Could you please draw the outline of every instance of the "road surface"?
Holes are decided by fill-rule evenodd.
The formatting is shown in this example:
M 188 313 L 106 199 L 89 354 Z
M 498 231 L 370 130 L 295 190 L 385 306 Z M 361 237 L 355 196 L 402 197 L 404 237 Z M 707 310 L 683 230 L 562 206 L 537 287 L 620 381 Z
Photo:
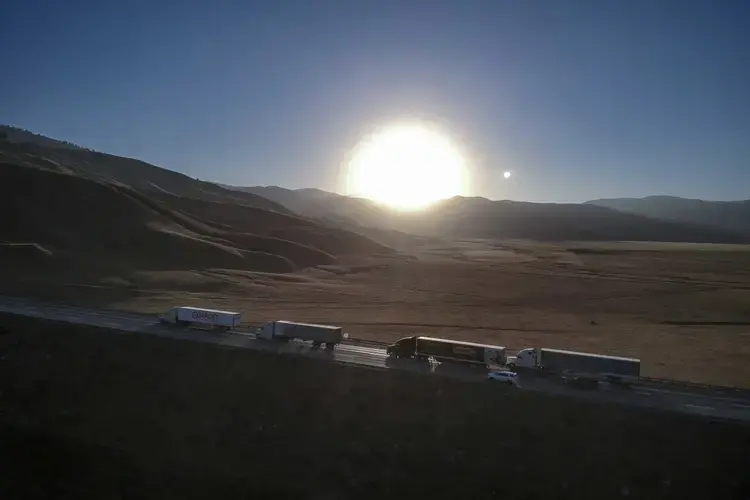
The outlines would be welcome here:
M 121 311 L 93 309 L 66 305 L 45 303 L 24 298 L 0 296 L 0 311 L 33 317 L 105 328 L 121 332 L 136 332 L 183 340 L 210 343 L 237 348 L 246 348 L 280 353 L 297 354 L 347 364 L 376 369 L 395 369 L 491 384 L 486 378 L 486 370 L 454 365 L 418 362 L 413 360 L 393 360 L 387 357 L 384 349 L 350 344 L 339 344 L 333 352 L 313 348 L 310 344 L 296 341 L 281 343 L 256 339 L 254 331 L 248 328 L 241 328 L 231 332 L 220 332 L 158 324 L 155 316 Z M 624 389 L 602 387 L 598 390 L 584 390 L 568 387 L 558 378 L 542 378 L 529 374 L 519 373 L 519 390 L 532 391 L 637 406 L 648 407 L 701 415 L 718 419 L 736 420 L 750 424 L 750 397 L 731 397 L 676 387 L 661 387 L 651 384 Z

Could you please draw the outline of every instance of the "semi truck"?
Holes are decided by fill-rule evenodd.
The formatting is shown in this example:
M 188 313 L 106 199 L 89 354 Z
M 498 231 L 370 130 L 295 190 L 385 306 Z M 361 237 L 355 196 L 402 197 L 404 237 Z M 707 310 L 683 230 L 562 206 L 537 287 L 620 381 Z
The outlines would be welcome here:
M 158 316 L 159 321 L 166 324 L 185 325 L 203 325 L 226 330 L 232 329 L 240 325 L 241 313 L 225 311 L 184 306 L 175 307 L 166 312 Z
M 640 359 L 579 352 L 546 348 L 527 348 L 519 351 L 515 357 L 508 357 L 508 365 L 510 369 L 525 368 L 554 373 L 567 373 L 597 375 L 608 377 L 614 381 L 622 381 L 640 378 Z
M 257 339 L 288 341 L 294 339 L 305 341 L 311 341 L 314 347 L 319 347 L 324 343 L 327 350 L 331 350 L 344 339 L 349 336 L 344 332 L 342 327 L 336 326 L 306 323 L 280 320 L 267 323 L 260 327 L 257 332 Z
M 403 338 L 388 346 L 386 350 L 388 356 L 396 358 L 410 358 L 420 360 L 428 360 L 432 358 L 438 362 L 459 363 L 488 367 L 492 365 L 503 366 L 506 362 L 506 348 L 501 346 L 489 345 L 429 337 L 412 336 Z

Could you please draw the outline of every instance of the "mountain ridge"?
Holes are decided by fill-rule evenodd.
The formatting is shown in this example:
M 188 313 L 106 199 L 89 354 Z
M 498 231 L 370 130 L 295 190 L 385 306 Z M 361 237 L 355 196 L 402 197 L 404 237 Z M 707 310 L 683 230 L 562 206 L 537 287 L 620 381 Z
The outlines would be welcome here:
M 235 186 L 200 180 L 138 160 L 92 151 L 15 128 L 15 136 L 0 139 L 0 162 L 77 175 L 95 181 L 104 181 L 125 186 L 167 203 L 185 203 L 187 199 L 251 207 L 308 220 L 331 231 L 335 228 L 380 241 L 403 240 L 406 234 L 433 237 L 488 238 L 523 238 L 543 241 L 578 240 L 613 240 L 742 243 L 750 242 L 750 217 L 743 216 L 746 205 L 750 210 L 750 203 L 688 201 L 678 198 L 651 197 L 645 201 L 631 202 L 595 200 L 583 203 L 538 203 L 459 196 L 437 202 L 425 210 L 412 212 L 396 211 L 368 199 L 345 196 L 315 188 L 289 189 L 277 186 Z M 643 209 L 642 204 L 683 206 L 678 211 Z M 729 223 L 723 207 L 732 207 L 741 222 Z M 698 206 L 686 215 L 685 205 Z M 211 210 L 212 205 L 204 205 L 200 210 Z
M 304 190 L 293 190 L 275 186 L 226 187 L 238 189 L 263 196 L 282 204 L 294 211 L 330 221 L 347 219 L 353 224 L 366 227 L 372 226 L 428 236 L 495 238 L 523 238 L 560 241 L 565 239 L 620 240 L 647 240 L 686 242 L 744 243 L 750 241 L 750 233 L 693 220 L 672 220 L 647 214 L 635 214 L 590 202 L 580 203 L 543 203 L 508 200 L 493 200 L 478 196 L 458 196 L 438 201 L 423 211 L 413 212 L 396 212 L 369 200 L 331 193 L 327 196 L 308 196 Z

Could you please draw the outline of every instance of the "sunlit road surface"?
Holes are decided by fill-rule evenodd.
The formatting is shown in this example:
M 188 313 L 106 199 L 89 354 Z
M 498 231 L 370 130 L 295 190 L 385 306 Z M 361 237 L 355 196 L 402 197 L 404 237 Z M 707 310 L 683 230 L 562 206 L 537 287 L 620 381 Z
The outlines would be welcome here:
M 532 391 L 564 396 L 689 413 L 720 419 L 734 420 L 750 423 L 750 397 L 729 397 L 677 386 L 639 385 L 626 389 L 613 386 L 602 386 L 597 390 L 576 389 L 568 386 L 559 378 L 544 378 L 520 372 L 518 387 L 507 388 L 501 383 L 486 380 L 486 370 L 464 366 L 389 359 L 382 348 L 345 344 L 338 345 L 332 353 L 313 347 L 308 343 L 294 341 L 283 343 L 256 339 L 253 329 L 240 328 L 231 332 L 221 332 L 159 324 L 155 316 L 121 311 L 94 309 L 47 303 L 21 298 L 0 296 L 0 311 L 33 317 L 105 328 L 125 333 L 135 332 L 182 340 L 209 343 L 235 348 L 245 348 L 285 354 L 293 354 L 375 369 L 393 369 L 489 384 L 497 384 L 500 398 L 510 390 Z

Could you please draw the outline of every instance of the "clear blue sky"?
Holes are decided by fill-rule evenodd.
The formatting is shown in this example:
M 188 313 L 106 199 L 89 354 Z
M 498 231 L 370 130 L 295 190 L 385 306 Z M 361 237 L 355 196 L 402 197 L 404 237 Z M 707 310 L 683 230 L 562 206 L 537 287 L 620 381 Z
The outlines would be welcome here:
M 0 17 L 1 72 L 0 77 L 0 121 L 115 154 L 135 157 L 196 177 L 243 185 L 261 184 L 336 189 L 339 165 L 349 149 L 373 127 L 401 118 L 433 120 L 459 142 L 474 164 L 475 195 L 523 200 L 580 201 L 591 198 L 664 194 L 711 199 L 750 199 L 750 1 L 634 0 L 422 0 L 336 0 L 210 1 L 130 0 L 126 2 L 5 0 Z M 502 182 L 503 170 L 516 171 L 512 182 Z

